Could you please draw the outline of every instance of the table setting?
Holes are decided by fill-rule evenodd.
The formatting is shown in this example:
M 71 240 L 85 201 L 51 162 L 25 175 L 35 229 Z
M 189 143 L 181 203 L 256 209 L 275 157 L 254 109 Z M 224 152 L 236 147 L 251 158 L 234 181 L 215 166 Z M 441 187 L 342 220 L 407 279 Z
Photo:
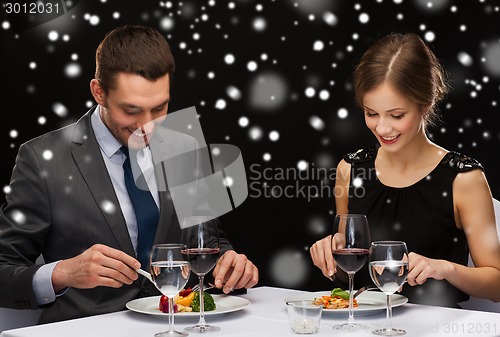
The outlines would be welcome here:
M 208 335 L 219 336 L 290 336 L 297 335 L 291 331 L 285 302 L 293 296 L 313 298 L 317 295 L 313 292 L 273 287 L 259 287 L 248 290 L 248 294 L 239 296 L 221 295 L 226 298 L 242 298 L 250 303 L 238 310 L 226 313 L 207 315 L 210 323 L 221 327 L 220 331 Z M 500 315 L 496 313 L 422 305 L 407 303 L 398 305 L 393 300 L 393 325 L 406 331 L 406 336 L 496 336 L 500 335 Z M 168 324 L 168 314 L 158 315 L 138 312 L 128 309 L 123 311 L 48 324 L 3 331 L 0 337 L 37 337 L 70 336 L 74 337 L 103 336 L 152 336 L 160 331 L 166 331 Z M 358 336 L 373 336 L 372 329 L 384 327 L 386 322 L 385 305 L 385 293 L 369 291 L 365 294 L 376 293 L 381 297 L 377 301 L 379 308 L 370 314 L 358 315 L 354 308 L 354 316 L 356 320 L 368 326 L 368 329 L 351 334 Z M 343 323 L 348 315 L 345 311 L 331 312 L 323 310 L 317 336 L 344 335 L 333 326 Z M 187 315 L 180 313 L 175 315 L 175 328 L 181 330 L 197 322 L 198 316 Z
M 500 315 L 495 313 L 408 303 L 408 298 L 398 293 L 408 274 L 408 252 L 404 241 L 381 241 L 371 242 L 366 217 L 357 215 L 353 216 L 337 216 L 335 222 L 336 244 L 332 251 L 338 266 L 349 275 L 349 289 L 327 289 L 320 291 L 307 291 L 265 286 L 249 289 L 246 293 L 236 292 L 232 294 L 210 294 L 210 290 L 204 291 L 204 275 L 214 267 L 219 251 L 219 239 L 216 224 L 205 219 L 190 219 L 193 223 L 185 226 L 193 230 L 185 231 L 181 244 L 160 244 L 153 247 L 150 262 L 150 272 L 138 270 L 140 274 L 149 279 L 163 295 L 135 299 L 126 303 L 126 310 L 105 314 L 41 325 L 1 331 L 0 337 L 107 336 L 149 336 L 162 337 L 206 334 L 216 336 L 290 336 L 300 334 L 374 336 L 444 336 L 500 336 Z M 367 263 L 374 286 L 353 289 L 352 277 Z M 199 284 L 194 291 L 185 289 L 190 273 L 195 273 L 199 278 Z M 204 305 L 211 303 L 215 308 Z M 183 311 L 187 306 L 190 310 Z

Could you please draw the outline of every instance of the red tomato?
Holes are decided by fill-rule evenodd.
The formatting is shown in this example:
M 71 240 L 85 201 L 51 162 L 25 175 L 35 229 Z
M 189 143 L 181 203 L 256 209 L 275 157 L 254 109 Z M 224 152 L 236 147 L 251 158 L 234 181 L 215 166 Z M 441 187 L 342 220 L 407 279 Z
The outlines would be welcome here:
M 159 309 L 164 313 L 168 313 L 168 297 L 164 295 L 162 295 L 160 299 L 159 305 Z
M 159 308 L 163 313 L 168 313 L 169 311 L 169 304 L 168 297 L 164 295 L 162 295 L 160 299 Z M 174 303 L 173 305 L 174 313 L 178 312 L 178 308 L 177 304 Z
M 180 291 L 179 296 L 185 297 L 189 295 L 192 291 L 192 290 L 190 287 L 186 289 Z

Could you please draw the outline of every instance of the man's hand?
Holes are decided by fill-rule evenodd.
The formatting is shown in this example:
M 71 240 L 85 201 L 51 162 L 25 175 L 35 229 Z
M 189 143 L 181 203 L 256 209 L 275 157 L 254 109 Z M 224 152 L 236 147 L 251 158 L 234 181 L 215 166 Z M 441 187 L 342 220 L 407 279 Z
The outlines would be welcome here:
M 228 250 L 218 260 L 215 268 L 213 274 L 215 281 L 215 285 L 218 289 L 223 288 L 223 292 L 227 294 L 233 289 L 250 288 L 257 284 L 259 276 L 257 267 L 243 254 L 238 254 L 232 250 Z
M 100 244 L 96 244 L 79 255 L 70 259 L 60 261 L 55 267 L 52 274 L 52 283 L 55 291 L 57 292 L 66 287 L 70 287 L 82 289 L 94 288 L 98 286 L 105 286 L 114 288 L 118 288 L 125 284 L 129 285 L 139 277 L 134 269 L 140 268 L 140 263 L 134 258 L 119 250 Z

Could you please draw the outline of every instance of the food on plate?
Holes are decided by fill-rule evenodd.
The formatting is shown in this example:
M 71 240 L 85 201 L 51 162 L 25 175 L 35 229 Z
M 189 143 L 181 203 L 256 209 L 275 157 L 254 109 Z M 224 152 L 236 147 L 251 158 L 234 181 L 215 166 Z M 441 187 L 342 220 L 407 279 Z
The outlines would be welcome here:
M 204 299 L 203 297 L 204 303 L 204 311 L 211 311 L 216 309 L 216 305 L 214 300 L 210 293 L 204 292 Z M 200 311 L 200 303 L 199 292 L 195 292 L 194 298 L 191 304 L 192 309 L 195 313 Z
M 179 305 L 185 306 L 186 307 L 190 307 L 193 301 L 194 297 L 196 293 L 192 291 L 184 296 L 179 294 L 179 296 L 177 296 L 174 298 L 174 302 Z
M 164 295 L 162 295 L 160 299 L 159 306 L 159 310 L 163 312 L 164 313 L 168 313 L 169 311 L 168 297 Z M 174 311 L 174 313 L 178 311 L 178 309 L 175 303 L 174 303 L 173 307 Z
M 179 296 L 185 297 L 194 291 L 191 289 L 193 288 L 189 287 L 185 289 L 183 289 L 179 292 Z
M 194 311 L 199 312 L 200 303 L 199 302 L 199 292 L 194 292 L 191 288 L 187 288 L 180 291 L 173 299 L 174 303 L 173 305 L 174 313 L 181 312 L 190 312 Z M 204 305 L 205 311 L 215 310 L 216 306 L 213 297 L 208 293 L 204 292 Z M 159 307 L 158 309 L 164 313 L 169 313 L 168 296 L 162 295 L 159 302 Z
M 192 312 L 191 303 L 196 293 L 192 291 L 190 287 L 189 289 L 182 290 L 179 294 L 174 297 L 174 301 L 173 305 L 174 313 L 181 312 Z M 169 313 L 168 296 L 162 295 L 159 302 L 159 310 L 165 313 Z
M 314 304 L 323 304 L 323 309 L 341 309 L 349 307 L 349 292 L 345 291 L 340 288 L 336 288 L 332 290 L 330 295 L 319 297 L 314 299 Z M 353 299 L 353 307 L 358 307 L 357 299 Z

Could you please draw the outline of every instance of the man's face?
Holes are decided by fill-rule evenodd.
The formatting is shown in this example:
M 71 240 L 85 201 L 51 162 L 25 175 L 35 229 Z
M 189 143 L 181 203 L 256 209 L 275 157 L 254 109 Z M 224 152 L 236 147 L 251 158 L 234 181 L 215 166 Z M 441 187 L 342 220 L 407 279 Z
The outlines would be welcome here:
M 104 93 L 98 81 L 94 79 L 91 83 L 91 89 L 95 99 L 102 107 L 101 112 L 101 118 L 110 131 L 120 143 L 133 149 L 138 149 L 144 147 L 153 134 L 155 125 L 162 122 L 166 116 L 170 97 L 170 80 L 168 74 L 154 81 L 150 81 L 136 74 L 124 73 L 119 73 L 116 78 L 116 87 Z

